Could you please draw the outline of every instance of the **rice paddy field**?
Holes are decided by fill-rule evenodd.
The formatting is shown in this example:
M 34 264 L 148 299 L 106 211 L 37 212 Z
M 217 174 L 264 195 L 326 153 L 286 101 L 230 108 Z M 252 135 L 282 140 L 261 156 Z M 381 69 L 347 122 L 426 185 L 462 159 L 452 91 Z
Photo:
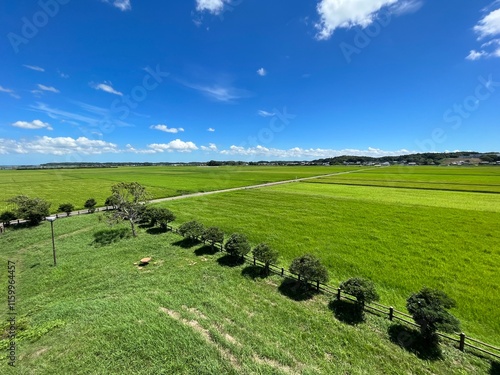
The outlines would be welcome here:
M 334 313 L 325 294 L 297 302 L 283 291 L 283 280 L 277 276 L 258 278 L 251 266 L 228 264 L 223 253 L 214 253 L 201 245 L 188 246 L 175 234 L 140 228 L 138 238 L 127 237 L 127 226 L 111 228 L 96 214 L 66 218 L 55 221 L 58 266 L 52 267 L 50 228 L 47 222 L 35 228 L 11 229 L 0 237 L 0 258 L 5 265 L 9 259 L 16 262 L 18 302 L 16 306 L 22 329 L 18 350 L 18 367 L 14 370 L 0 361 L 0 374 L 105 374 L 109 373 L 170 374 L 500 374 L 500 362 L 459 351 L 446 343 L 438 356 L 399 345 L 395 333 L 404 329 L 383 318 L 367 314 L 365 323 L 348 324 Z M 280 252 L 279 265 L 287 268 L 294 257 L 307 253 L 316 254 L 329 269 L 332 287 L 354 275 L 373 279 L 384 303 L 405 312 L 405 299 L 423 286 L 440 288 L 457 301 L 457 307 L 451 311 L 462 321 L 462 330 L 469 336 L 500 347 L 500 193 L 500 167 L 396 167 L 365 169 L 354 167 L 265 167 L 223 173 L 223 169 L 178 169 L 170 178 L 164 170 L 155 180 L 152 169 L 142 181 L 149 188 L 167 189 L 174 196 L 179 190 L 214 189 L 347 171 L 351 173 L 263 188 L 236 191 L 164 202 L 157 205 L 170 208 L 177 216 L 174 226 L 193 219 L 222 228 L 228 236 L 232 232 L 246 233 L 253 245 L 265 241 Z M 121 181 L 141 181 L 138 169 L 109 178 L 107 170 L 74 171 L 100 175 L 108 197 L 110 184 Z M 150 266 L 140 270 L 135 263 L 145 255 L 154 258 Z M 90 178 L 80 179 L 80 189 L 98 187 L 98 182 Z M 47 196 L 60 194 L 58 188 L 47 181 Z M 7 289 L 6 273 L 1 271 L 0 288 Z M 8 316 L 6 308 L 0 310 L 2 321 Z
M 346 176 L 376 176 L 391 179 L 400 168 L 393 167 L 312 180 L 262 189 L 239 191 L 216 196 L 210 196 L 164 203 L 178 215 L 180 222 L 197 219 L 208 225 L 218 225 L 227 232 L 244 232 L 255 244 L 264 240 L 280 251 L 282 265 L 287 267 L 293 258 L 307 252 L 319 256 L 327 265 L 331 272 L 334 286 L 353 275 L 371 278 L 380 288 L 383 303 L 404 310 L 406 297 L 424 286 L 440 288 L 457 300 L 458 306 L 454 312 L 461 320 L 464 333 L 500 346 L 500 195 L 496 193 L 483 193 L 434 189 L 411 189 L 407 187 L 354 186 L 336 183 L 318 183 L 318 181 L 342 180 Z M 494 185 L 500 183 L 500 168 L 473 169 L 473 176 Z M 468 170 L 454 169 L 448 179 L 466 182 Z M 419 178 L 431 183 L 438 168 L 421 168 L 434 173 L 422 173 Z M 419 170 L 415 168 L 403 176 L 415 176 Z M 404 179 L 398 175 L 398 181 Z
M 85 201 L 89 198 L 95 198 L 99 206 L 103 206 L 106 199 L 111 193 L 110 189 L 112 185 L 121 182 L 138 182 L 145 186 L 153 198 L 162 198 L 192 193 L 231 188 L 319 175 L 361 169 L 357 167 L 348 167 L 340 166 L 330 167 L 318 166 L 296 167 L 235 166 L 219 167 L 133 167 L 93 169 L 18 170 L 0 170 L 0 211 L 10 208 L 5 201 L 10 198 L 21 194 L 33 197 L 40 197 L 52 203 L 51 210 L 55 213 L 61 203 L 72 203 L 76 209 L 82 209 Z

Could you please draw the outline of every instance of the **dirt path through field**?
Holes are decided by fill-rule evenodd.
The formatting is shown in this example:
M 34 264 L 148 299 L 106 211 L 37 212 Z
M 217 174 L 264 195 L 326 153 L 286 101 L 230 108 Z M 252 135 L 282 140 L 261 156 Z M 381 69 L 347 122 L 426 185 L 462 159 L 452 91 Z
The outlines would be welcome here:
M 297 178 L 298 179 L 280 181 L 267 183 L 241 187 L 225 189 L 218 190 L 206 192 L 202 192 L 189 194 L 179 196 L 169 197 L 156 199 L 149 201 L 152 203 L 158 203 L 162 202 L 175 200 L 201 196 L 215 194 L 237 191 L 241 190 L 262 188 L 267 187 L 284 184 L 314 179 L 332 176 L 360 172 L 369 169 L 368 168 L 361 169 L 350 171 L 340 172 L 328 174 L 309 177 Z

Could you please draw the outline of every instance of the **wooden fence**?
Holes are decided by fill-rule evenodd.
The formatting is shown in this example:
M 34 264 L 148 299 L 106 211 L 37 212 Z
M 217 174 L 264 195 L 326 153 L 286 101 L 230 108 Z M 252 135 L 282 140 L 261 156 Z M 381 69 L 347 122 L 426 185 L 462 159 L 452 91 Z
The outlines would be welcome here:
M 500 348 L 480 341 L 468 336 L 464 333 L 460 333 L 446 334 L 438 332 L 439 337 L 446 339 L 456 344 L 456 347 L 463 352 L 468 348 L 481 353 L 489 355 L 500 360 Z M 415 328 L 421 327 L 413 321 L 413 316 L 395 309 L 394 307 L 373 302 L 364 305 L 364 309 L 377 315 L 386 317 L 391 321 L 397 320 Z M 346 300 L 356 303 L 356 298 L 342 290 L 320 282 L 308 282 L 309 286 L 317 291 L 333 297 L 337 300 Z M 300 276 L 292 273 L 285 269 L 274 265 L 270 265 L 269 269 L 271 273 L 278 275 L 282 277 L 300 281 Z M 246 255 L 243 257 L 246 262 L 255 266 L 264 267 L 264 263 L 259 261 L 253 257 Z M 175 233 L 179 233 L 175 227 L 168 226 L 167 230 L 169 229 Z M 222 243 L 218 243 L 218 247 L 222 253 L 224 248 Z M 198 238 L 199 242 L 204 242 L 202 239 Z

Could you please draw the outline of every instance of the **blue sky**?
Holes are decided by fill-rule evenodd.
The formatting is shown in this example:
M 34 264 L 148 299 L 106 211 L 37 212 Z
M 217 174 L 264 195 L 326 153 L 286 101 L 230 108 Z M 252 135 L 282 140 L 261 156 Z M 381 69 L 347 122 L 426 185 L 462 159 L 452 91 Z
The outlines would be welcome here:
M 500 1 L 360 0 L 271 1 L 255 0 L 194 0 L 161 2 L 149 0 L 43 0 L 37 1 L 2 1 L 0 7 L 0 164 L 35 164 L 47 162 L 107 161 L 304 160 L 348 154 L 380 156 L 417 152 L 462 150 L 499 151 L 500 107 Z

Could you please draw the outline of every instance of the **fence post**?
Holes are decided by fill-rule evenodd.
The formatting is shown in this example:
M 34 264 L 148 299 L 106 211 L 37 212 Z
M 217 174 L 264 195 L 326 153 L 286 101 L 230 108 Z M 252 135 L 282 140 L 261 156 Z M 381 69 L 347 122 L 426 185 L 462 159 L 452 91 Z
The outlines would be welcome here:
M 391 307 L 389 307 L 389 320 L 392 321 L 394 316 L 394 309 L 391 305 Z
M 463 352 L 465 347 L 465 339 L 466 335 L 463 333 L 460 334 L 459 350 Z
M 256 259 L 254 255 L 253 260 L 253 264 L 255 267 L 256 263 Z
M 341 290 L 340 286 L 337 290 L 337 300 L 340 301 L 341 299 Z
M 319 293 L 320 287 L 320 283 L 321 282 L 317 281 L 316 288 Z
M 281 268 L 281 275 L 283 278 L 284 274 L 284 268 Z
M 300 274 L 298 274 L 298 280 L 300 283 L 301 279 Z

